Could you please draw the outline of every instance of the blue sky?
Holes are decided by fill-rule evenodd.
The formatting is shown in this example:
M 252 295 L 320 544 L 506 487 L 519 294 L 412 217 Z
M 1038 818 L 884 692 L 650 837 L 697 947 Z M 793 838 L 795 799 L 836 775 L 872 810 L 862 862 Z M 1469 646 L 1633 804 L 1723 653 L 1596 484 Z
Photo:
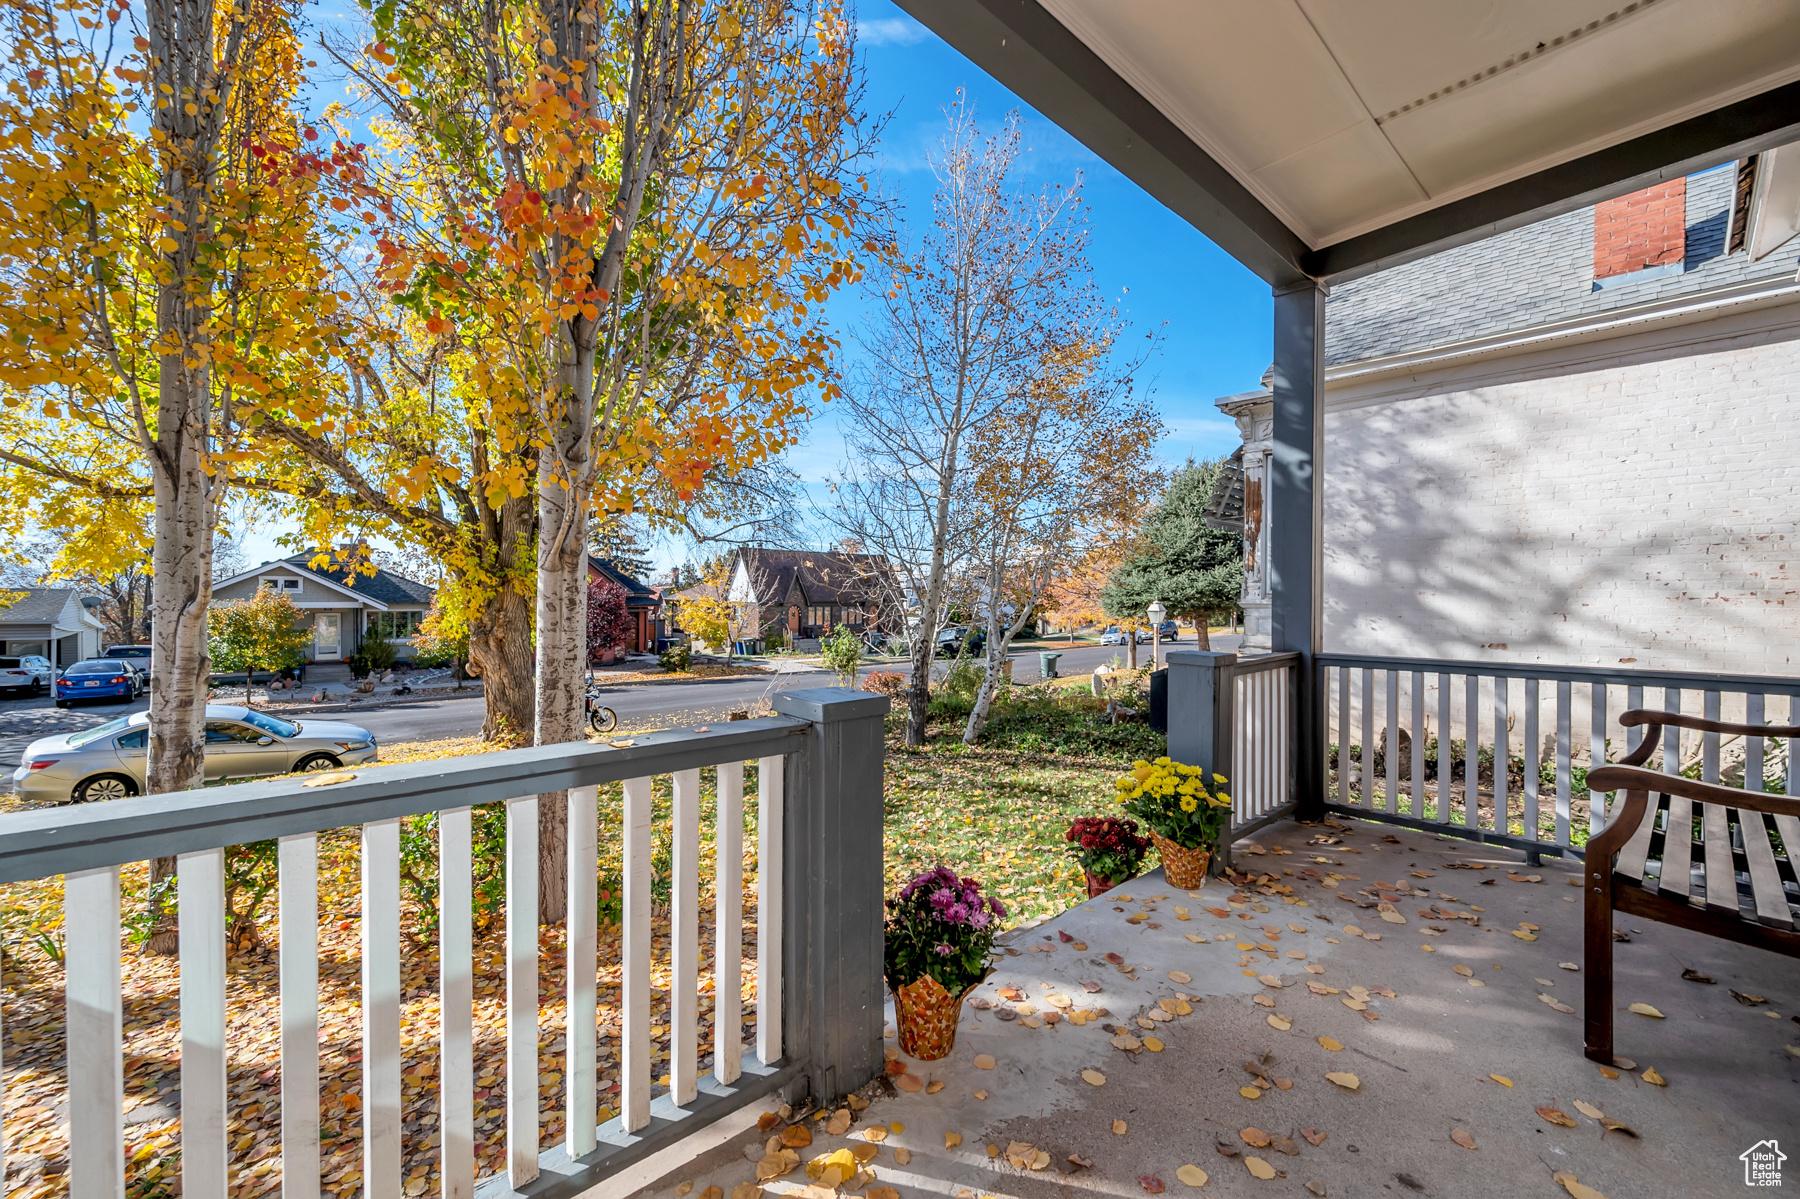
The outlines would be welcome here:
M 1081 177 L 1091 223 L 1090 258 L 1101 293 L 1116 299 L 1135 337 L 1156 330 L 1161 346 L 1139 378 L 1168 428 L 1159 453 L 1168 462 L 1227 453 L 1238 444 L 1235 426 L 1212 406 L 1214 398 L 1255 387 L 1271 356 L 1271 300 L 1266 286 L 1214 245 L 887 0 L 865 0 L 857 7 L 867 115 L 887 120 L 876 163 L 882 189 L 910 206 L 928 203 L 932 181 L 924 159 L 943 133 L 945 108 L 962 88 L 982 125 L 995 126 L 1014 108 L 1021 112 L 1025 137 L 1015 179 L 1032 189 Z M 841 462 L 841 440 L 829 407 L 790 454 L 790 463 L 813 494 Z M 854 332 L 865 311 L 860 295 L 845 293 L 831 305 L 847 355 L 856 354 Z M 244 532 L 245 551 L 252 563 L 277 556 L 273 529 Z M 659 571 L 693 554 L 691 547 L 659 539 L 653 548 Z

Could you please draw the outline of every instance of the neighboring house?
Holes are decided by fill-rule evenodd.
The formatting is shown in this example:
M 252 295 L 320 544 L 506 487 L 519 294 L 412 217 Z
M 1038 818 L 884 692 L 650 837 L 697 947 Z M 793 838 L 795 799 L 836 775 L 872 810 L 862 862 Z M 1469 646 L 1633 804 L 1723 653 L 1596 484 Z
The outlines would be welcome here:
M 1337 653 L 1793 675 L 1800 670 L 1800 418 L 1800 242 L 1753 260 L 1744 248 L 1749 169 L 1740 164 L 1674 181 L 1336 286 L 1326 303 L 1326 399 L 1323 496 L 1324 650 Z M 1266 388 L 1217 400 L 1244 434 L 1236 472 L 1213 493 L 1213 520 L 1244 531 L 1247 647 L 1266 650 L 1269 643 L 1267 476 L 1273 419 Z
M 259 588 L 274 588 L 294 602 L 314 631 L 309 659 L 314 662 L 337 662 L 349 657 L 369 638 L 380 637 L 394 643 L 401 659 L 412 657 L 415 637 L 434 596 L 434 589 L 380 568 L 372 575 L 333 562 L 323 567 L 308 566 L 314 555 L 306 553 L 262 565 L 214 585 L 214 603 L 250 598 Z
M 588 577 L 590 582 L 600 578 L 605 578 L 621 586 L 627 593 L 627 610 L 631 620 L 631 631 L 628 635 L 626 650 L 639 653 L 651 652 L 659 633 L 662 599 L 660 589 L 645 584 L 620 569 L 608 559 L 589 555 L 588 564 Z
M 901 629 L 897 599 L 900 592 L 894 575 L 885 558 L 871 554 L 749 548 L 738 551 L 731 565 L 727 598 L 738 610 L 744 627 L 764 637 L 779 629 L 788 640 L 819 638 L 841 624 L 858 630 L 875 629 L 896 633 Z
M 99 656 L 104 624 L 91 612 L 89 604 L 78 589 L 49 587 L 0 588 L 0 652 L 9 655 L 42 655 L 59 667 Z

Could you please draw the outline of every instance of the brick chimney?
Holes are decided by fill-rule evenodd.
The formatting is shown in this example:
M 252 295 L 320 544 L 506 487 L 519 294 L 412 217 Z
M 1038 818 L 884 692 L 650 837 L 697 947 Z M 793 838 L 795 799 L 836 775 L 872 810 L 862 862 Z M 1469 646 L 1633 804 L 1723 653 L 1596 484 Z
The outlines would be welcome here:
M 1685 258 L 1686 178 L 1682 177 L 1595 205 L 1594 280 L 1602 280 L 1648 268 L 1679 263 Z

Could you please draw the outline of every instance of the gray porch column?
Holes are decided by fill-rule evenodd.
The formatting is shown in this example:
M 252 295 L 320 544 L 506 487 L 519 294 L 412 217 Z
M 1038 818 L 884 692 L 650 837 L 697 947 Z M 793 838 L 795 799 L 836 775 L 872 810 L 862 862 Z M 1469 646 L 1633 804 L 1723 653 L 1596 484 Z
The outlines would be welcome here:
M 821 688 L 777 693 L 771 701 L 779 713 L 811 721 L 806 752 L 787 755 L 784 887 L 789 900 L 785 931 L 783 1051 L 808 1061 L 807 1080 L 813 1100 L 827 1103 L 873 1079 L 883 1068 L 884 764 L 884 718 L 891 706 L 888 698 L 843 688 Z
M 1294 767 L 1298 818 L 1315 820 L 1322 814 L 1325 796 L 1322 757 L 1324 702 L 1314 656 L 1322 650 L 1322 493 L 1323 477 L 1325 288 L 1315 282 L 1274 291 L 1273 440 L 1268 482 L 1270 488 L 1268 554 L 1272 651 L 1301 653 Z

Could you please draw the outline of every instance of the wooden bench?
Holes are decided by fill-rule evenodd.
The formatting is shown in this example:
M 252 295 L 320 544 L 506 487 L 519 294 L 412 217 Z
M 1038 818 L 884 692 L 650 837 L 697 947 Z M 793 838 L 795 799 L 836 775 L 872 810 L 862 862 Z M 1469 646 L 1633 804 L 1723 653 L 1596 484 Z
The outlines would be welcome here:
M 1644 768 L 1665 726 L 1708 733 L 1791 739 L 1800 737 L 1800 727 L 1741 725 L 1637 708 L 1620 715 L 1623 726 L 1646 726 L 1642 742 L 1619 763 L 1592 770 L 1586 778 L 1591 792 L 1621 792 L 1603 831 L 1589 840 L 1584 853 L 1585 1055 L 1603 1064 L 1613 1061 L 1613 910 L 1800 958 L 1800 917 L 1784 886 L 1800 861 L 1800 799 L 1712 784 Z M 1778 861 L 1771 844 L 1766 817 L 1772 817 L 1786 854 Z M 1657 811 L 1667 811 L 1663 829 L 1657 829 Z M 1748 877 L 1747 895 L 1739 882 L 1740 874 Z M 1700 839 L 1691 832 L 1698 820 Z

